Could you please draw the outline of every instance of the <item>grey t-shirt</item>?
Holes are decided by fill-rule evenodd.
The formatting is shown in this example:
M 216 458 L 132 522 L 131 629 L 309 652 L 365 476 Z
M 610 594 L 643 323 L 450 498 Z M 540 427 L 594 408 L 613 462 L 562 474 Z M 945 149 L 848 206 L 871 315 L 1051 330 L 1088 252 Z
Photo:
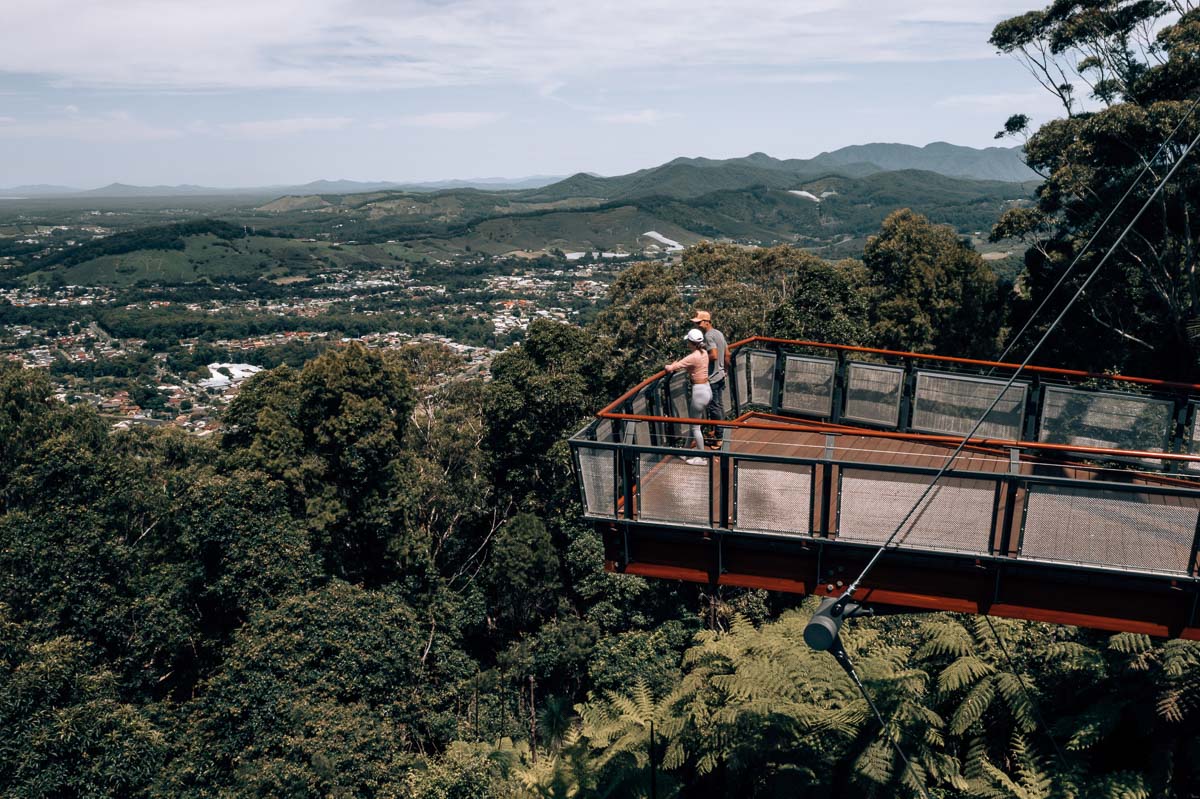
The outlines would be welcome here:
M 727 343 L 723 333 L 715 328 L 711 328 L 705 334 L 705 351 L 717 350 L 717 360 L 709 362 L 709 383 L 717 383 L 724 379 L 727 348 Z

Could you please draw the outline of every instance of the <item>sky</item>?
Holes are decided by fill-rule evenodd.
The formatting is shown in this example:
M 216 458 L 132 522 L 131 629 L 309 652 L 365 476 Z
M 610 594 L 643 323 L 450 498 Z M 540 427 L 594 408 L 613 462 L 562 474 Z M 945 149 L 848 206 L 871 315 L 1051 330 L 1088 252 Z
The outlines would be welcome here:
M 986 40 L 996 22 L 1040 6 L 1027 0 L 588 0 L 52 0 L 5 0 L 0 35 L 0 187 L 46 183 L 88 188 L 108 184 L 238 186 L 296 184 L 318 179 L 414 181 L 505 176 L 627 173 L 681 156 L 736 157 L 759 151 L 781 158 L 805 158 L 852 143 L 895 142 L 923 145 L 937 140 L 984 148 L 1011 113 L 1027 113 L 1037 123 L 1058 116 L 1054 102 L 1013 58 L 996 53 Z

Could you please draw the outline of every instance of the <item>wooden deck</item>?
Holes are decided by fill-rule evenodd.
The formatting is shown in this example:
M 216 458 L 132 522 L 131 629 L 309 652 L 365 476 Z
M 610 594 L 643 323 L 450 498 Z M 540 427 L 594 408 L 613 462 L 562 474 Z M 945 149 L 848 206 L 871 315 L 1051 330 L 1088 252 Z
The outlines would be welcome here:
M 744 464 L 750 462 L 738 460 L 739 456 L 760 456 L 822 460 L 848 463 L 929 469 L 939 469 L 953 450 L 952 446 L 845 434 L 831 436 L 798 428 L 794 431 L 743 428 L 731 428 L 721 450 L 705 452 L 706 465 L 690 465 L 680 457 L 643 456 L 641 477 L 635 502 L 636 513 L 641 517 L 646 511 L 654 519 L 664 521 L 676 520 L 685 524 L 716 525 L 722 520 L 719 471 L 722 455 Z M 954 470 L 1003 475 L 1011 468 L 1008 455 L 983 451 L 963 451 L 955 461 Z M 821 491 L 825 477 L 838 477 L 836 470 L 831 476 L 818 469 L 815 478 L 816 490 Z M 725 482 L 728 503 L 734 502 L 734 481 L 728 478 Z M 1027 474 L 1032 467 L 1028 462 L 1018 465 Z M 711 497 L 711 507 L 705 510 L 703 497 Z M 808 533 L 807 527 L 797 533 Z
M 834 432 L 809 429 L 800 421 L 779 430 L 779 418 L 747 414 L 744 421 L 769 421 L 776 429 L 730 428 L 721 450 L 704 453 L 704 465 L 688 464 L 686 457 L 642 452 L 633 515 L 640 522 L 832 540 L 865 545 L 882 544 L 923 494 L 933 471 L 942 467 L 954 449 L 953 445 L 865 435 L 847 427 Z M 955 458 L 951 474 L 942 478 L 893 543 L 912 550 L 983 556 L 1023 557 L 1051 562 L 1187 576 L 1200 512 L 1200 497 L 1152 492 L 1120 493 L 1120 485 L 1196 485 L 1168 477 L 1082 464 L 1051 463 L 1027 453 L 1014 458 L 1008 451 L 969 446 Z M 1038 476 L 1117 485 L 1092 489 L 1058 488 L 1049 482 L 1030 485 L 1016 478 Z M 801 458 L 809 463 L 791 463 L 774 458 Z

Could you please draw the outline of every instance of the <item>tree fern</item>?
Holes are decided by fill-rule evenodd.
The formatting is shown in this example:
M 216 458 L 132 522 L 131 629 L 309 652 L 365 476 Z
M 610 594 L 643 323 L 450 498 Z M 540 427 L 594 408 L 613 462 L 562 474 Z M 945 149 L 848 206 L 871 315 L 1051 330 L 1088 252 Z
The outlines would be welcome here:
M 995 689 L 992 681 L 982 681 L 973 686 L 963 699 L 958 704 L 951 716 L 949 728 L 950 732 L 955 735 L 961 735 L 980 722 L 995 696 Z
M 983 677 L 995 673 L 996 667 L 973 655 L 961 655 L 942 671 L 938 678 L 938 690 L 943 693 L 951 693 L 959 691 L 974 684 Z

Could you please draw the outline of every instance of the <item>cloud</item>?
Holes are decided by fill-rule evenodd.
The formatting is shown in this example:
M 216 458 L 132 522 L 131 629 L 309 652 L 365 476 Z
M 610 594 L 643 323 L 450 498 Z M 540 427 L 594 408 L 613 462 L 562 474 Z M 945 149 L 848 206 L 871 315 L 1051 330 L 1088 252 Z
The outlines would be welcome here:
M 936 102 L 938 107 L 972 109 L 1003 112 L 1008 111 L 1014 112 L 1035 106 L 1040 107 L 1050 104 L 1057 105 L 1058 101 L 1047 92 L 1026 92 L 1022 93 L 1007 93 L 956 95 L 944 98 Z
M 784 73 L 767 74 L 742 78 L 740 82 L 749 82 L 767 84 L 811 84 L 815 85 L 842 82 L 852 79 L 849 74 L 842 72 L 782 72 Z
M 598 119 L 603 122 L 614 124 L 655 125 L 664 120 L 681 116 L 677 113 L 660 111 L 656 109 L 644 109 L 639 111 L 599 115 Z
M 1032 91 L 1011 93 L 986 93 L 948 96 L 936 102 L 935 106 L 961 113 L 984 114 L 1000 120 L 1011 114 L 1025 113 L 1035 120 L 1046 120 L 1062 116 L 1064 110 L 1059 100 L 1047 91 Z M 1099 107 L 1098 103 L 1085 96 L 1079 99 L 1085 109 L 1094 110 Z
M 182 131 L 145 122 L 122 110 L 98 114 L 71 114 L 64 116 L 51 116 L 26 119 L 0 118 L 0 138 L 15 139 L 61 139 L 90 142 L 143 142 L 173 139 L 183 135 Z
M 1028 9 L 1028 0 L 811 0 L 801 4 L 762 0 L 606 0 L 585 4 L 546 0 L 460 0 L 446 3 L 423 0 L 214 0 L 159 0 L 151 6 L 143 0 L 43 0 L 10 4 L 0 31 L 0 72 L 38 76 L 59 86 L 174 91 L 279 88 L 361 90 L 517 83 L 548 94 L 561 85 L 611 73 L 680 70 L 733 76 L 835 74 L 829 65 L 994 58 L 986 39 L 994 22 Z
M 351 125 L 354 121 L 347 117 L 295 117 L 277 119 L 246 121 L 219 125 L 218 130 L 234 138 L 257 139 L 275 139 L 304 133 L 341 130 Z
M 504 114 L 493 112 L 455 111 L 457 112 L 435 112 L 403 116 L 397 119 L 394 124 L 399 126 L 432 128 L 450 130 L 461 130 L 472 129 L 491 124 L 503 118 Z M 383 123 L 384 126 L 390 126 L 389 123 Z

